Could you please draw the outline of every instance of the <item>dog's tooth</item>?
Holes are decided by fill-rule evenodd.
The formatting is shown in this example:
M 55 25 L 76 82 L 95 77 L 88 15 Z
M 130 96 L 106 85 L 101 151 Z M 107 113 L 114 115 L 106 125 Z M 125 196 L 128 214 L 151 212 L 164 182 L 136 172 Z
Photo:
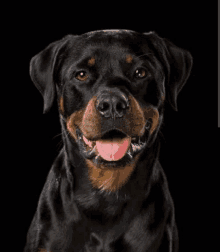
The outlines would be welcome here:
M 138 144 L 137 149 L 140 150 L 141 148 L 140 144 L 139 146 Z
M 96 150 L 96 145 L 94 145 L 92 151 L 93 152 L 97 151 Z
M 129 150 L 132 156 L 133 156 L 134 152 L 133 153 L 132 143 L 129 148 Z
M 100 156 L 98 154 L 95 158 L 95 160 L 97 163 Z
M 96 148 L 95 147 L 90 151 L 90 155 L 92 155 L 96 154 Z
M 132 160 L 133 158 L 133 156 L 130 150 L 130 147 L 127 152 L 127 153 Z
M 136 145 L 135 144 L 131 144 L 133 152 L 137 151 L 136 150 Z
M 131 144 L 132 146 L 133 152 L 136 152 L 141 150 L 141 146 L 137 144 Z

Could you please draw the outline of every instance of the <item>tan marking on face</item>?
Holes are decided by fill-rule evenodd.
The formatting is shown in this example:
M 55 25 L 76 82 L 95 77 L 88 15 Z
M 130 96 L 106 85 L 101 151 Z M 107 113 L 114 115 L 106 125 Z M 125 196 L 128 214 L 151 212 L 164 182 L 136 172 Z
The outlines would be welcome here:
M 87 165 L 89 169 L 89 178 L 94 188 L 97 188 L 101 190 L 109 191 L 113 192 L 119 189 L 127 182 L 136 166 L 137 162 L 139 158 L 140 154 L 138 154 L 134 159 L 134 161 L 130 164 L 129 164 L 124 167 L 112 168 L 107 168 L 109 167 L 104 165 L 100 165 L 96 166 L 91 160 L 86 160 Z
M 95 57 L 92 57 L 92 58 L 88 60 L 88 65 L 90 66 L 94 66 L 95 64 Z
M 78 111 L 74 112 L 71 116 L 67 118 L 67 123 L 66 121 L 67 129 L 72 137 L 76 140 L 77 140 L 76 127 L 82 128 L 81 127 L 82 118 L 84 113 L 83 109 Z
M 165 98 L 165 97 L 164 93 L 161 97 L 161 101 L 164 102 Z
M 128 63 L 132 63 L 133 57 L 130 55 L 126 55 L 126 62 Z
M 89 66 L 93 66 L 95 63 L 95 58 L 93 56 L 88 62 L 88 63 Z
M 159 113 L 157 109 L 155 108 L 149 107 L 151 108 L 146 108 L 144 109 L 144 113 L 146 120 L 151 119 L 152 121 L 151 129 L 150 130 L 150 134 L 152 134 L 159 124 Z
M 59 107 L 60 111 L 64 114 L 64 110 L 63 97 L 60 98 Z

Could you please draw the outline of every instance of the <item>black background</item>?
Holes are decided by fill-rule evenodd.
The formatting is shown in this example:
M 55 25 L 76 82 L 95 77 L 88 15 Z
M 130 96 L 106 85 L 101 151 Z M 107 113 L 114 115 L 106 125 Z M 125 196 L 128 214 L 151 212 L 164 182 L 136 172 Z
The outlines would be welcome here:
M 128 29 L 141 32 L 156 31 L 160 36 L 170 39 L 174 44 L 191 52 L 194 60 L 193 68 L 189 79 L 178 96 L 178 112 L 173 111 L 169 104 L 166 105 L 164 124 L 162 131 L 164 137 L 160 153 L 160 160 L 168 179 L 169 187 L 175 203 L 176 217 L 180 239 L 180 251 L 199 251 L 198 247 L 204 248 L 205 237 L 209 232 L 205 226 L 210 220 L 210 216 L 206 212 L 205 207 L 214 204 L 210 197 L 213 192 L 209 192 L 212 179 L 217 176 L 216 149 L 217 129 L 217 4 L 207 4 L 196 1 L 176 1 L 175 3 L 167 1 L 150 1 L 156 4 L 149 4 L 148 1 L 138 2 L 139 1 L 121 3 L 107 2 L 87 4 L 86 2 L 68 4 L 60 3 L 53 6 L 37 5 L 13 5 L 13 10 L 5 21 L 7 25 L 9 21 L 14 24 L 7 29 L 8 33 L 3 39 L 9 49 L 2 48 L 2 52 L 7 53 L 6 69 L 7 86 L 9 90 L 5 94 L 9 128 L 10 132 L 7 137 L 7 145 L 9 152 L 7 159 L 9 173 L 2 179 L 7 181 L 7 205 L 10 209 L 9 228 L 9 240 L 19 237 L 19 241 L 16 245 L 17 251 L 22 251 L 24 246 L 27 232 L 37 206 L 38 199 L 53 161 L 61 148 L 61 131 L 56 106 L 47 114 L 43 115 L 43 99 L 29 77 L 29 63 L 31 58 L 42 50 L 50 43 L 63 37 L 68 34 L 81 34 L 89 31 L 103 29 Z

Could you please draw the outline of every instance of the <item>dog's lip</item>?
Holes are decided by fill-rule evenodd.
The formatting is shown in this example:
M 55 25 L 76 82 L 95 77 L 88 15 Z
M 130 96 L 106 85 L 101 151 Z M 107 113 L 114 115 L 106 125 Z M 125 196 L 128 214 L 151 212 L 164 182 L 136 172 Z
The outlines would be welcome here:
M 144 133 L 142 136 L 129 136 L 129 135 L 124 133 L 123 131 L 119 130 L 109 130 L 104 132 L 101 136 L 97 136 L 92 138 L 87 138 L 77 126 L 76 132 L 78 139 L 83 139 L 88 146 L 93 147 L 94 147 L 95 143 L 99 140 L 108 139 L 105 135 L 114 131 L 118 131 L 117 132 L 122 135 L 120 136 L 116 135 L 118 136 L 113 135 L 112 137 L 109 137 L 109 139 L 112 138 L 127 138 L 125 137 L 131 138 L 131 143 L 136 144 L 141 144 L 141 141 L 143 144 L 145 135 Z
M 81 129 L 77 126 L 76 125 L 76 130 L 77 136 L 84 136 L 89 142 L 94 143 L 99 140 L 105 139 L 105 135 L 114 131 L 120 134 L 121 134 L 120 138 L 126 137 L 130 137 L 132 142 L 136 142 L 135 143 L 139 142 L 139 139 L 144 137 L 145 135 L 145 131 L 149 131 L 152 125 L 152 121 L 150 118 L 148 121 L 147 119 L 144 128 L 144 132 L 143 130 L 142 135 L 138 136 L 133 134 L 130 135 L 123 131 L 123 130 L 115 128 L 109 129 L 101 133 L 91 137 L 92 136 L 87 137 L 83 134 L 82 133 Z M 112 138 L 111 136 L 110 138 Z
M 98 155 L 97 157 L 96 146 L 96 141 L 97 141 L 102 138 L 97 138 L 97 140 L 90 140 L 88 139 L 84 136 L 79 128 L 76 129 L 76 130 L 78 141 L 83 145 L 83 149 L 85 156 L 89 159 L 94 158 L 96 159 L 100 156 Z M 143 136 L 133 136 L 129 138 L 131 138 L 131 142 L 129 147 L 126 153 L 128 153 L 127 154 L 131 160 L 135 157 L 133 156 L 137 154 L 146 146 L 146 141 L 145 134 L 141 135 Z M 124 137 L 125 138 L 130 136 L 128 136 L 127 134 L 126 136 L 124 132 L 121 132 Z M 102 137 L 107 133 L 108 133 L 112 130 L 108 131 L 106 131 L 103 135 L 102 133 Z M 114 161 L 112 162 L 116 162 L 118 161 Z
M 101 133 L 91 137 L 92 136 L 88 137 L 87 137 L 84 135 L 82 136 L 86 137 L 87 140 L 93 142 L 107 138 L 108 137 L 104 137 L 108 134 L 114 131 L 114 133 L 116 132 L 117 134 L 121 134 L 120 138 L 121 137 L 122 139 L 122 136 L 127 137 L 132 137 L 130 136 L 124 132 L 125 131 L 119 130 L 114 128 L 114 129 L 104 131 Z M 79 128 L 81 135 L 82 133 L 82 132 Z

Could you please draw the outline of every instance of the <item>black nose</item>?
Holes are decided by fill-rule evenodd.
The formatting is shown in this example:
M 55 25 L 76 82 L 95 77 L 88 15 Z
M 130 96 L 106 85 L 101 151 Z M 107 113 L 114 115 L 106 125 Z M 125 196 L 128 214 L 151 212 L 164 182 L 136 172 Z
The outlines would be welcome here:
M 117 117 L 120 118 L 124 116 L 126 112 L 126 109 L 129 107 L 128 100 L 124 94 L 120 93 L 113 93 L 108 92 L 101 95 L 97 98 L 97 105 L 96 107 L 100 114 L 106 118 L 113 118 L 113 119 Z

